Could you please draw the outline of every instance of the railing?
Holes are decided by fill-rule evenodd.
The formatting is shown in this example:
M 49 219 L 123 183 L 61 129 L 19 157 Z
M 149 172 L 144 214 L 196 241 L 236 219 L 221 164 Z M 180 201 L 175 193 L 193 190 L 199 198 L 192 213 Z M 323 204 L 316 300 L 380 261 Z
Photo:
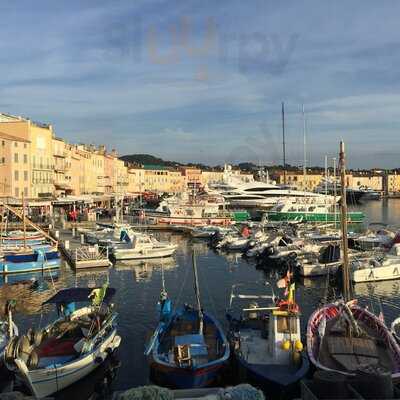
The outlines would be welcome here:
M 104 247 L 96 245 L 92 246 L 83 246 L 75 249 L 74 256 L 75 262 L 82 261 L 91 261 L 108 259 L 109 254 L 108 251 L 108 247 Z

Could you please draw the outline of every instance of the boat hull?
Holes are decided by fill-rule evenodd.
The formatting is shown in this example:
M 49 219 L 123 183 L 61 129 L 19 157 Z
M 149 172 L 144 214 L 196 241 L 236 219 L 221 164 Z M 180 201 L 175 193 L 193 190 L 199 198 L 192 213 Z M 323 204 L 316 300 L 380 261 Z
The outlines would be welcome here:
M 61 258 L 57 258 L 55 259 L 49 260 L 42 262 L 43 261 L 29 262 L 20 262 L 16 263 L 10 262 L 0 262 L 0 274 L 9 274 L 22 273 L 34 271 L 42 271 L 52 269 L 59 268 L 61 264 Z
M 387 280 L 400 279 L 400 264 L 394 264 L 396 265 L 380 266 L 368 268 L 356 269 L 352 272 L 352 280 L 357 283 L 362 282 L 371 282 Z
M 209 387 L 216 383 L 227 365 L 224 363 L 209 367 L 201 368 L 195 369 L 197 370 L 172 367 L 161 365 L 152 360 L 150 364 L 152 379 L 159 385 L 165 386 L 170 388 L 185 389 Z
M 127 249 L 123 249 L 117 248 L 113 250 L 113 257 L 117 260 L 140 260 L 156 258 L 163 258 L 172 256 L 175 252 L 177 247 L 175 246 L 168 246 L 167 248 L 161 249 L 147 249 L 143 250 Z
M 19 375 L 31 390 L 34 395 L 38 398 L 46 397 L 67 387 L 81 379 L 96 369 L 101 363 L 95 360 L 105 360 L 109 353 L 119 347 L 121 338 L 116 333 L 116 329 L 114 329 L 104 342 L 93 351 L 72 362 L 57 367 L 40 369 L 28 371 L 24 363 L 17 359 L 15 361 L 19 368 Z
M 314 222 L 340 222 L 340 214 L 330 213 L 317 213 L 295 212 L 287 212 L 271 211 L 267 213 L 269 222 L 270 221 L 286 222 L 291 221 Z M 364 219 L 364 214 L 361 212 L 352 212 L 348 214 L 348 223 L 361 223 Z
M 335 274 L 340 267 L 342 263 L 341 261 L 337 262 L 336 262 L 324 264 L 302 264 L 299 269 L 299 271 L 300 275 L 305 277 L 314 276 L 332 275 Z
M 306 376 L 309 370 L 310 365 L 307 354 L 303 350 L 301 358 L 301 366 L 298 368 L 290 372 L 287 366 L 283 366 L 271 364 L 259 366 L 249 364 L 242 358 L 235 353 L 235 359 L 237 366 L 240 381 L 244 383 L 250 383 L 257 387 L 261 388 L 264 392 L 269 394 L 269 396 L 287 396 L 292 395 L 294 396 L 298 394 L 298 382 Z

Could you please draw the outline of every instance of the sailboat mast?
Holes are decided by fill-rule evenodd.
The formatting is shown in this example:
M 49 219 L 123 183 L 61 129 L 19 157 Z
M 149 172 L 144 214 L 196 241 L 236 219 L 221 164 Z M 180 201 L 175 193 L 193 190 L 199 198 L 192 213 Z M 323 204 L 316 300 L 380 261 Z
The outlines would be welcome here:
M 26 229 L 25 212 L 24 194 L 24 192 L 22 192 L 22 211 L 23 229 L 23 233 L 24 249 L 26 249 Z
M 203 314 L 200 300 L 200 296 L 198 278 L 197 268 L 195 252 L 193 249 L 192 256 L 192 264 L 194 272 L 194 286 L 197 303 L 199 318 L 200 325 L 199 326 L 199 333 L 202 334 L 203 332 Z
M 342 267 L 343 281 L 343 291 L 344 299 L 346 302 L 350 300 L 350 284 L 349 263 L 348 252 L 347 229 L 347 212 L 346 189 L 346 182 L 345 176 L 346 172 L 345 167 L 345 154 L 344 143 L 342 140 L 340 143 L 340 149 L 339 158 L 341 177 L 341 227 L 342 239 L 343 263 Z
M 286 186 L 286 153 L 285 134 L 285 125 L 284 106 L 284 102 L 282 102 L 282 137 L 283 155 L 283 167 L 284 183 Z
M 303 185 L 305 191 L 307 189 L 306 180 L 306 125 L 305 108 L 303 103 L 302 107 L 303 123 Z

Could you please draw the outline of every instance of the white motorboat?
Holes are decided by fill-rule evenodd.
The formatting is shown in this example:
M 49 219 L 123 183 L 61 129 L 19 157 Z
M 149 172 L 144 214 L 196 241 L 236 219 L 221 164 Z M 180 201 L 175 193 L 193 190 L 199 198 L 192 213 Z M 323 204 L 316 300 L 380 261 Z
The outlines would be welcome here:
M 198 227 L 195 227 L 190 230 L 190 235 L 194 238 L 201 238 L 208 239 L 215 234 L 218 228 L 214 226 L 202 226 Z
M 396 279 L 400 279 L 400 244 L 394 244 L 390 252 L 380 259 L 372 258 L 361 260 L 354 260 L 352 263 L 352 278 L 354 282 L 370 282 Z
M 341 265 L 342 261 L 340 259 L 340 249 L 339 245 L 335 244 L 330 244 L 321 248 L 318 254 L 310 253 L 304 256 L 298 258 L 299 264 L 298 263 L 299 271 L 300 275 L 305 277 L 312 276 L 330 275 L 335 273 Z
M 141 259 L 160 258 L 172 256 L 175 252 L 178 246 L 173 244 L 160 242 L 153 236 L 141 233 L 135 233 L 130 239 L 130 241 L 117 247 L 112 248 L 111 252 L 115 260 Z
M 13 338 L 6 348 L 4 357 L 6 366 L 25 382 L 36 398 L 46 397 L 63 389 L 83 378 L 99 366 L 120 344 L 121 339 L 117 334 L 115 320 L 117 315 L 113 310 L 113 306 L 109 303 L 116 290 L 105 286 L 96 289 L 82 288 L 73 288 L 61 290 L 44 303 L 56 304 L 61 317 L 40 332 Z M 75 310 L 75 303 L 86 301 L 93 294 L 92 304 Z

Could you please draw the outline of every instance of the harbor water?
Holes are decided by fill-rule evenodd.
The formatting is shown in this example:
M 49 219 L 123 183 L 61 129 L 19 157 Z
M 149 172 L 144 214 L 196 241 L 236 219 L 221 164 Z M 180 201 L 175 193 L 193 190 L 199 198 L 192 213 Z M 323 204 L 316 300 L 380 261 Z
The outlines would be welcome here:
M 225 313 L 232 285 L 240 283 L 251 284 L 268 280 L 275 289 L 276 294 L 284 295 L 274 285 L 283 272 L 271 270 L 267 272 L 255 268 L 254 262 L 248 261 L 236 254 L 217 253 L 207 246 L 206 242 L 191 239 L 181 234 L 162 232 L 155 234 L 180 246 L 174 258 L 158 261 L 138 262 L 126 262 L 107 269 L 74 272 L 65 264 L 58 273 L 51 277 L 47 276 L 44 285 L 39 278 L 41 289 L 35 291 L 25 285 L 3 285 L 0 289 L 0 301 L 4 304 L 5 299 L 15 298 L 18 310 L 14 319 L 22 331 L 32 325 L 38 328 L 47 324 L 55 315 L 51 308 L 40 309 L 41 298 L 56 288 L 75 286 L 85 287 L 93 287 L 101 285 L 109 279 L 110 285 L 118 290 L 113 302 L 118 313 L 119 332 L 122 340 L 118 353 L 120 365 L 112 385 L 113 390 L 121 390 L 149 383 L 149 370 L 144 352 L 145 343 L 158 321 L 156 307 L 164 276 L 166 290 L 176 306 L 186 303 L 195 304 L 191 260 L 193 248 L 196 254 L 199 277 L 200 293 L 204 309 L 216 316 L 226 328 Z M 371 310 L 378 314 L 382 311 L 387 324 L 400 315 L 400 279 L 370 284 L 357 284 L 354 288 L 354 294 L 362 302 L 368 304 Z M 310 314 L 326 296 L 331 295 L 327 278 L 302 280 L 298 282 L 296 297 L 302 311 L 302 324 L 304 329 Z M 400 198 L 378 201 L 370 201 L 356 207 L 366 214 L 367 223 L 383 222 L 392 225 L 400 225 Z M 74 391 L 79 394 L 79 398 L 89 398 L 91 390 L 83 387 L 88 384 L 87 380 L 76 384 L 69 389 L 68 398 Z M 61 393 L 57 398 L 64 398 Z

